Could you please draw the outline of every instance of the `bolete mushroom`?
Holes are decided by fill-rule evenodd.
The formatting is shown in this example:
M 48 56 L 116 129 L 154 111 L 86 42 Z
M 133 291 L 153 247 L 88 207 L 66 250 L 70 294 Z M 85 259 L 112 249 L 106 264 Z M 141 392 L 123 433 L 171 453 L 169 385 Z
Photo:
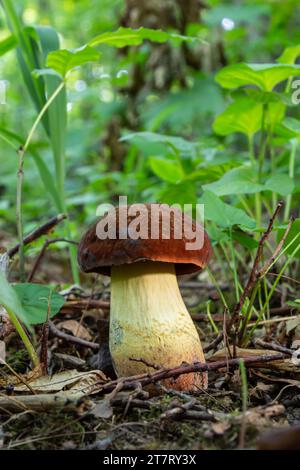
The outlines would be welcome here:
M 183 363 L 205 362 L 203 351 L 197 331 L 182 299 L 177 282 L 177 275 L 196 272 L 205 267 L 211 254 L 211 246 L 207 235 L 201 226 L 179 210 L 163 204 L 135 204 L 110 210 L 89 229 L 80 242 L 78 252 L 78 261 L 82 270 L 87 273 L 95 272 L 111 276 L 111 296 L 109 346 L 115 370 L 118 376 L 127 376 L 154 371 L 151 365 L 157 365 L 163 368 L 179 366 Z M 178 390 L 190 391 L 207 387 L 207 373 L 197 373 L 182 374 L 175 379 L 170 379 L 163 381 L 166 387 Z M 103 227 L 112 229 L 113 237 L 104 239 L 103 234 Z M 194 250 L 190 244 L 192 240 L 202 241 Z M 185 229 L 188 225 L 192 231 L 187 237 Z M 138 213 L 135 217 L 131 215 L 133 209 Z M 99 236 L 99 225 L 102 231 L 101 240 Z M 181 228 L 181 237 L 176 233 Z

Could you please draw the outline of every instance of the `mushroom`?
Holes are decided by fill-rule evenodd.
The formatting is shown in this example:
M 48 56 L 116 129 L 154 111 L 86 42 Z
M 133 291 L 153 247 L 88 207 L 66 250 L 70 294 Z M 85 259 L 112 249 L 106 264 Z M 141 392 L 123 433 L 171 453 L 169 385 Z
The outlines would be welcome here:
M 111 276 L 111 296 L 109 346 L 114 368 L 118 376 L 128 376 L 153 371 L 156 364 L 162 368 L 176 367 L 184 363 L 205 362 L 203 351 L 197 331 L 181 296 L 177 281 L 177 275 L 187 274 L 199 271 L 205 267 L 211 254 L 211 246 L 207 235 L 202 227 L 188 216 L 183 215 L 192 228 L 194 240 L 198 236 L 202 244 L 196 249 L 187 249 L 187 243 L 191 243 L 192 237 L 187 238 L 184 229 L 182 210 L 171 208 L 165 204 L 149 204 L 141 205 L 135 204 L 109 210 L 104 216 L 91 226 L 80 242 L 78 252 L 78 263 L 85 273 L 95 272 Z M 190 391 L 207 387 L 207 372 L 198 372 L 181 375 L 175 379 L 167 379 L 163 381 L 164 386 L 177 390 Z M 115 238 L 99 239 L 98 235 L 99 222 L 102 227 L 115 227 Z M 140 237 L 128 237 L 133 225 L 139 228 Z M 177 237 L 175 232 L 180 226 L 183 232 L 181 238 Z M 133 209 L 140 215 L 132 217 Z M 160 215 L 153 219 L 153 213 Z

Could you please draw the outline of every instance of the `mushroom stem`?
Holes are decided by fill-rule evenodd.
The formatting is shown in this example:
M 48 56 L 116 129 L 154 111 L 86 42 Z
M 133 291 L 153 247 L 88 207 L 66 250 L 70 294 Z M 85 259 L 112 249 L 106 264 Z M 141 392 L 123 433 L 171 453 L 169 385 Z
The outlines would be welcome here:
M 111 301 L 110 324 L 110 350 L 117 376 L 128 376 L 146 372 L 153 372 L 153 369 L 145 364 L 154 364 L 163 368 L 179 366 L 183 363 L 205 362 L 203 351 L 197 331 L 184 303 L 179 290 L 174 264 L 148 261 L 111 268 Z M 189 391 L 207 387 L 207 373 L 191 373 L 164 381 L 164 385 L 173 389 Z M 133 361 L 129 358 L 142 359 L 141 363 Z

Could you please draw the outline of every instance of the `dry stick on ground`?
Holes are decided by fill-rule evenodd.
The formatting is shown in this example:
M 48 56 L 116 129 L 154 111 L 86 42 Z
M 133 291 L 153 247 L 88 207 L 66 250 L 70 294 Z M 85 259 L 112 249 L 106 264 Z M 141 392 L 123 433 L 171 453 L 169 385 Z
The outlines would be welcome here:
M 31 282 L 32 281 L 37 270 L 44 256 L 47 249 L 51 244 L 59 242 L 64 242 L 76 245 L 78 244 L 77 242 L 63 238 L 56 238 L 52 239 L 46 240 L 35 262 L 29 275 L 28 274 L 27 282 Z
M 292 356 L 295 354 L 295 350 L 290 349 L 282 346 L 275 343 L 269 343 L 264 341 L 260 339 L 258 339 L 255 341 L 255 345 L 259 346 L 265 349 L 272 350 L 286 354 Z
M 68 334 L 63 332 L 56 327 L 52 321 L 49 321 L 49 327 L 50 331 L 53 335 L 70 343 L 72 343 L 83 347 L 87 347 L 92 349 L 95 350 L 99 350 L 99 344 L 85 340 L 81 338 L 74 336 Z
M 47 317 L 42 330 L 41 341 L 40 362 L 42 366 L 44 375 L 48 375 L 48 350 L 49 328 L 49 323 L 51 311 L 51 300 L 52 292 L 50 292 L 48 300 L 47 313 Z
M 51 232 L 55 226 L 63 220 L 67 218 L 68 217 L 64 214 L 59 214 L 48 221 L 36 229 L 28 235 L 24 237 L 23 241 L 23 245 L 26 245 L 36 240 L 42 236 Z M 19 243 L 9 250 L 8 251 L 8 256 L 11 258 L 18 252 L 20 245 Z
M 140 383 L 142 387 L 159 381 L 171 378 L 175 378 L 183 374 L 197 372 L 212 371 L 229 367 L 238 367 L 239 365 L 240 358 L 239 358 L 225 360 L 208 363 L 202 363 L 184 364 L 175 368 L 163 369 L 152 374 L 147 374 L 147 373 L 129 377 L 120 378 L 101 385 L 101 392 L 106 393 L 112 391 L 121 381 L 123 386 L 121 390 L 126 390 L 135 388 L 137 383 Z M 246 367 L 247 366 L 255 366 L 278 360 L 282 360 L 286 358 L 286 354 L 282 353 L 275 354 L 270 354 L 258 356 L 242 357 Z

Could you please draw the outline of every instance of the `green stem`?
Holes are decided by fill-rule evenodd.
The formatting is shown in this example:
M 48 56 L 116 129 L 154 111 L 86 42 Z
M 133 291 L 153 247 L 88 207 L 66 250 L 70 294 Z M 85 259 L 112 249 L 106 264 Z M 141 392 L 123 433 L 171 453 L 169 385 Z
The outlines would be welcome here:
M 20 323 L 18 319 L 11 309 L 5 307 L 6 310 L 10 318 L 10 319 L 21 338 L 32 362 L 36 368 L 39 364 L 39 360 L 34 348 L 29 339 L 24 329 Z
M 17 230 L 19 245 L 19 261 L 20 281 L 23 282 L 25 281 L 25 261 L 24 256 L 23 231 L 22 208 L 22 191 L 24 174 L 23 170 L 24 160 L 24 149 L 21 147 L 18 153 L 19 155 L 18 171 L 17 176 L 17 182 L 16 205 L 16 214 Z
M 257 226 L 260 227 L 261 223 L 261 196 L 260 192 L 256 192 L 258 193 L 255 193 L 255 211 Z M 256 160 L 255 156 L 254 147 L 253 135 L 252 134 L 248 136 L 248 141 L 249 153 L 250 159 L 254 167 L 256 166 Z M 257 239 L 259 236 L 259 234 L 257 234 Z
M 291 142 L 291 148 L 289 164 L 289 175 L 292 180 L 294 178 L 295 168 L 295 162 L 298 143 L 298 139 L 292 139 Z M 288 221 L 290 217 L 290 213 L 292 198 L 292 194 L 289 194 L 287 197 L 285 210 L 284 217 L 284 221 Z

